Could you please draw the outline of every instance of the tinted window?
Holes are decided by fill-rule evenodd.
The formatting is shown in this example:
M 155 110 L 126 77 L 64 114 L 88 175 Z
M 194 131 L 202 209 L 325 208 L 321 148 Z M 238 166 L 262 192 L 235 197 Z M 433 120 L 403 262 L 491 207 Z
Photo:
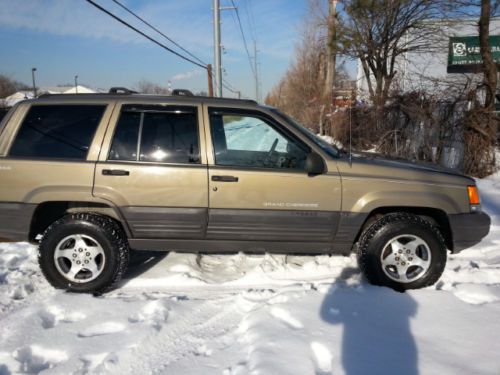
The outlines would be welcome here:
M 109 156 L 109 159 L 114 160 L 122 160 L 137 161 L 137 145 L 138 141 L 139 127 L 141 116 L 140 112 L 122 112 L 116 129 Z
M 125 106 L 119 119 L 109 155 L 109 160 L 118 160 L 175 163 L 200 163 L 196 108 L 190 107 L 149 107 Z
M 304 169 L 306 157 L 310 151 L 308 147 L 304 145 L 278 126 L 260 116 L 255 115 L 226 113 L 216 110 L 211 110 L 210 116 L 211 130 L 215 152 L 215 162 L 219 165 L 286 169 Z
M 9 110 L 4 109 L 0 109 L 0 136 L 2 133 L 4 128 L 7 123 L 9 118 L 10 118 L 11 114 L 9 114 Z M 14 111 L 14 107 L 10 110 L 13 111 Z M 10 112 L 12 113 L 14 112 Z
M 7 109 L 1 108 L 0 109 L 0 123 L 6 115 L 7 115 L 8 111 Z M 2 128 L 1 123 L 0 125 L 0 131 Z
M 54 158 L 85 160 L 94 135 L 104 111 L 105 105 L 58 105 L 44 106 L 40 105 L 31 107 L 23 122 L 10 151 L 10 156 L 19 157 Z

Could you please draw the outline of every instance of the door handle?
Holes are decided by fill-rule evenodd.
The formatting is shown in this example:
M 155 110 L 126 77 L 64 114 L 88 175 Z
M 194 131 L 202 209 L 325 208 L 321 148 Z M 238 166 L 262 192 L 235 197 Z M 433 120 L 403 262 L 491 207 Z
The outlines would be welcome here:
M 221 176 L 215 175 L 211 177 L 212 181 L 223 182 L 238 182 L 239 180 L 239 178 L 234 176 L 229 176 L 225 175 Z
M 129 176 L 130 174 L 130 172 L 126 170 L 108 169 L 103 169 L 102 172 L 103 175 L 108 176 Z

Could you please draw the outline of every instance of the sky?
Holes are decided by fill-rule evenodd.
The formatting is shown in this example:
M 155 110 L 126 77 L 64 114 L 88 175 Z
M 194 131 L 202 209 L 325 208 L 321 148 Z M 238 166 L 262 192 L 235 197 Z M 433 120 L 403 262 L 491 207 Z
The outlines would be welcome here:
M 169 53 L 95 8 L 85 0 L 0 0 L 0 41 L 3 52 L 0 61 L 0 73 L 27 84 L 31 85 L 31 68 L 36 67 L 36 83 L 39 87 L 60 85 L 74 82 L 74 76 L 78 74 L 78 83 L 94 88 L 108 89 L 113 86 L 135 87 L 140 80 L 149 80 L 164 87 L 170 79 L 173 88 L 185 88 L 196 91 L 207 91 L 207 76 L 204 70 Z M 253 40 L 257 42 L 260 79 L 263 96 L 283 77 L 293 56 L 294 48 L 298 40 L 303 17 L 307 10 L 307 0 L 233 0 L 237 5 L 250 52 L 253 56 Z M 213 41 L 212 0 L 120 0 L 121 2 L 206 63 L 213 63 Z M 255 98 L 254 79 L 236 19 L 234 10 L 223 10 L 221 14 L 222 43 L 225 51 L 222 57 L 225 80 L 233 87 L 241 91 L 243 97 Z M 170 47 L 175 47 L 127 13 L 111 0 L 93 0 L 99 4 Z M 220 0 L 222 7 L 231 6 L 231 0 Z M 226 91 L 224 96 L 235 96 Z

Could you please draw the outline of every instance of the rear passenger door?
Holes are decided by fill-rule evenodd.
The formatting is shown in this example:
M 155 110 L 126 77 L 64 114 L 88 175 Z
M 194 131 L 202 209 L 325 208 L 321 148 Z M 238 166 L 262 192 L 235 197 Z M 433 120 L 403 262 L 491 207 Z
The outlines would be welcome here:
M 118 207 L 130 227 L 133 237 L 137 239 L 163 239 L 204 238 L 206 230 L 208 198 L 207 165 L 203 156 L 204 138 L 199 130 L 200 109 L 198 105 L 192 105 L 123 103 L 114 115 L 107 133 L 97 166 L 95 176 L 94 195 L 109 200 Z

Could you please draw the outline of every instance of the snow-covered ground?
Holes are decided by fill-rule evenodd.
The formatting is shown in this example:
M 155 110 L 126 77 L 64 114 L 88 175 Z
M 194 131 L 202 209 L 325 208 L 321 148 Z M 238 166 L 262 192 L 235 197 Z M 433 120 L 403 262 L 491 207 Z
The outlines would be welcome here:
M 121 287 L 103 296 L 69 294 L 51 289 L 38 270 L 35 247 L 23 243 L 0 244 L 0 374 L 30 373 L 61 374 L 363 374 L 500 374 L 500 174 L 479 182 L 485 209 L 493 218 L 492 232 L 480 245 L 450 258 L 443 278 L 434 287 L 400 294 L 388 289 L 368 285 L 359 272 L 354 257 L 321 256 L 313 257 L 263 255 L 210 255 L 174 254 L 137 257 Z

